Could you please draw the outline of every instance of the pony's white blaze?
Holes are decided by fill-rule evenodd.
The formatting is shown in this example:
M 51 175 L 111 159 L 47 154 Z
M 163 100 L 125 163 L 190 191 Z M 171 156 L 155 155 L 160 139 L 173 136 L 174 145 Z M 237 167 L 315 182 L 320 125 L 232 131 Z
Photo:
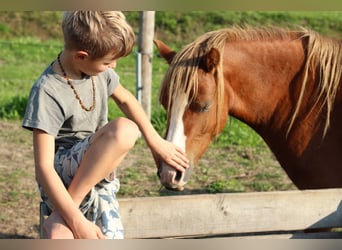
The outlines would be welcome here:
M 177 103 L 174 104 L 171 115 L 170 119 L 170 123 L 168 133 L 166 138 L 167 140 L 172 142 L 176 145 L 180 147 L 185 151 L 185 145 L 186 137 L 184 133 L 184 129 L 183 120 L 182 118 L 187 104 L 187 100 L 185 96 L 185 95 L 177 99 Z
M 181 148 L 185 151 L 186 139 L 184 132 L 184 127 L 182 118 L 187 104 L 187 99 L 185 95 L 183 96 L 178 96 L 177 100 L 174 103 L 172 110 L 171 116 L 169 120 L 169 126 L 168 133 L 166 137 L 167 140 L 172 142 Z M 185 185 L 186 181 L 184 177 L 188 175 L 183 174 L 177 176 L 177 172 L 174 168 L 163 162 L 162 162 L 161 166 L 160 179 L 164 186 L 173 189 L 183 190 L 183 186 Z

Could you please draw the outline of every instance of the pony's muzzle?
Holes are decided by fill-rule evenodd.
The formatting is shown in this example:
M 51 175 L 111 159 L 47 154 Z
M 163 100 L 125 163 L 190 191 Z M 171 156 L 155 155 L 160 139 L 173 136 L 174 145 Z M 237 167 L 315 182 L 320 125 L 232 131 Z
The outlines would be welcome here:
M 184 189 L 185 185 L 189 179 L 191 174 L 192 166 L 191 166 L 184 172 L 183 173 L 173 168 L 168 165 L 163 163 L 159 169 L 158 170 L 158 174 L 161 184 L 166 188 L 170 190 L 179 191 L 185 190 Z

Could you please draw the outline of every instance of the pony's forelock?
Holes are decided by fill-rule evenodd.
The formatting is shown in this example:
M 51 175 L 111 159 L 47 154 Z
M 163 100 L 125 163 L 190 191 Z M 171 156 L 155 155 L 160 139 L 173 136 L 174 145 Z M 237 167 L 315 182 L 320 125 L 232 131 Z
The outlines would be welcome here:
M 217 85 L 217 122 L 220 118 L 220 112 L 222 109 L 224 84 L 223 80 L 222 65 L 222 58 L 224 45 L 228 35 L 226 32 L 218 31 L 213 31 L 205 34 L 185 47 L 178 53 L 172 61 L 166 74 L 165 75 L 160 94 L 160 100 L 166 107 L 168 114 L 171 114 L 171 110 L 177 103 L 176 98 L 181 95 L 186 95 L 187 98 L 190 104 L 197 95 L 198 85 L 198 70 L 201 62 L 201 58 L 209 52 L 211 48 L 216 48 L 220 53 L 220 62 L 214 71 L 214 75 Z

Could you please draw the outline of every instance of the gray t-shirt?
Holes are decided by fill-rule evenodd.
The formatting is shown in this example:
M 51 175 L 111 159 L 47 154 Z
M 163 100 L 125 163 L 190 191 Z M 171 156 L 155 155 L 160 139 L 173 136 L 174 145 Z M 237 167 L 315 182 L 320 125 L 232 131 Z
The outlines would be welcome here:
M 95 108 L 91 111 L 86 111 L 82 109 L 71 88 L 63 77 L 55 73 L 50 64 L 34 84 L 30 93 L 22 126 L 27 129 L 31 130 L 35 128 L 42 130 L 55 137 L 56 150 L 60 145 L 69 148 L 78 141 L 93 133 L 105 125 L 108 121 L 108 98 L 119 84 L 119 77 L 112 68 L 93 77 L 96 89 L 96 103 Z M 93 94 L 91 80 L 90 76 L 86 76 L 80 80 L 72 80 L 72 83 L 85 106 L 90 107 L 93 102 Z

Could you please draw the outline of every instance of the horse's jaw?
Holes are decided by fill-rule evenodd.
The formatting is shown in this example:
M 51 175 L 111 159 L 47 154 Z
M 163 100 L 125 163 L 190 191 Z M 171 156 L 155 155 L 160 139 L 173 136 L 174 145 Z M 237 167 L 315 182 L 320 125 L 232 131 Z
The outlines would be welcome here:
M 185 170 L 186 171 L 182 173 L 162 162 L 161 166 L 158 171 L 158 175 L 160 179 L 161 184 L 166 188 L 170 190 L 177 191 L 183 191 L 186 184 L 190 178 L 193 169 L 193 165 L 191 163 L 189 168 Z

